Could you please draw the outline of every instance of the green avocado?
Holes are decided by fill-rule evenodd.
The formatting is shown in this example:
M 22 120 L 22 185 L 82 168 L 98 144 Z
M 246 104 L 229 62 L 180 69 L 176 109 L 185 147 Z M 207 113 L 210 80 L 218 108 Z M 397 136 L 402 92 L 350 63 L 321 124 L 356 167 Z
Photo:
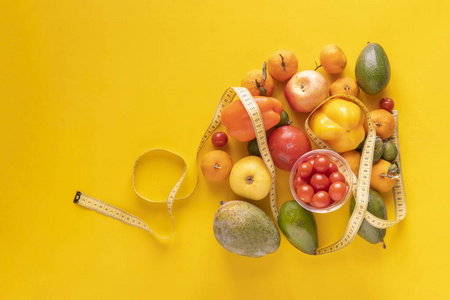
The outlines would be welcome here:
M 358 233 L 361 237 L 370 243 L 374 244 L 379 243 L 385 248 L 383 239 L 386 233 L 386 229 L 380 229 L 372 226 L 364 219 Z M 374 190 L 370 189 L 369 193 L 369 197 L 367 209 L 370 213 L 377 217 L 381 219 L 387 220 L 387 213 L 385 205 L 383 200 L 381 196 Z M 352 214 L 356 204 L 354 196 L 352 196 L 350 204 L 350 214 Z
M 236 201 L 225 202 L 216 212 L 214 219 L 213 228 L 216 239 L 222 247 L 231 252 L 240 255 L 250 257 L 260 257 L 275 252 L 279 247 L 281 239 L 280 234 L 276 225 L 264 211 L 258 207 L 245 201 Z
M 248 152 L 250 156 L 251 155 L 261 157 L 261 155 L 258 144 L 257 140 L 256 138 L 248 142 L 247 147 Z
M 358 86 L 366 93 L 370 95 L 374 95 L 380 92 L 388 85 L 390 78 L 390 66 L 388 58 L 382 46 L 376 43 L 368 43 L 367 45 L 358 56 L 355 67 L 355 76 Z
M 313 213 L 305 209 L 294 200 L 291 200 L 284 203 L 281 208 L 279 213 L 278 224 L 282 232 L 290 243 L 303 252 L 309 254 L 314 254 L 318 247 L 318 240 L 316 222 Z

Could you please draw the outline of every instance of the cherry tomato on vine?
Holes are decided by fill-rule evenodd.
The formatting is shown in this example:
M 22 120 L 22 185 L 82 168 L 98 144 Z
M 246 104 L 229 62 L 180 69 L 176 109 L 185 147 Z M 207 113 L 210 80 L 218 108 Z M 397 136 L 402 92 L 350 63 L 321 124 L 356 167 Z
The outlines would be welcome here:
M 214 146 L 218 147 L 222 147 L 226 145 L 228 141 L 228 135 L 224 132 L 218 132 L 214 133 L 211 139 Z
M 386 110 L 390 112 L 392 111 L 395 105 L 394 101 L 391 98 L 385 97 L 381 99 L 379 103 L 380 108 Z

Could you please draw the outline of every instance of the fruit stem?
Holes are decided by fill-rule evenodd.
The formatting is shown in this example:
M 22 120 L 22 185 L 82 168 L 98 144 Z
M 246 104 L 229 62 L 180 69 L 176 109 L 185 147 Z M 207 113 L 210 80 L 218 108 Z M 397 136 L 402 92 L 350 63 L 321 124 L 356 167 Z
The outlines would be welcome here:
M 388 170 L 387 174 L 382 173 L 381 176 L 382 177 L 387 177 L 392 179 L 396 179 L 400 176 L 398 176 L 399 172 L 399 168 L 397 162 L 396 162 L 392 164 L 391 165 Z
M 279 54 L 281 58 L 282 62 L 281 65 L 283 68 L 285 72 L 287 72 L 286 69 L 286 68 L 283 56 L 280 54 Z
M 248 176 L 246 179 L 246 181 L 248 184 L 252 184 L 253 182 L 253 177 L 252 176 Z
M 222 168 L 217 162 L 214 167 L 216 169 L 221 169 Z
M 316 66 L 317 67 L 313 70 L 315 71 L 321 67 L 322 67 L 322 65 L 318 65 L 317 62 L 315 62 Z
M 384 250 L 385 248 L 386 250 L 386 245 L 383 239 L 380 241 L 380 243 Z
M 220 201 L 220 205 L 224 205 L 226 203 L 224 201 Z

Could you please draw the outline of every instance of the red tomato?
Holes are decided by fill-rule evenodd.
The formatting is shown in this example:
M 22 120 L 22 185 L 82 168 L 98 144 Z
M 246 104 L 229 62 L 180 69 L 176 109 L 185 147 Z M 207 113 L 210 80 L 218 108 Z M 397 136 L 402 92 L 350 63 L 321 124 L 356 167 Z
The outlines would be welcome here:
M 315 193 L 313 197 L 312 198 L 312 205 L 317 208 L 324 208 L 328 206 L 329 205 L 331 201 L 329 195 L 326 191 L 320 191 L 316 193 Z
M 329 169 L 330 161 L 327 157 L 324 156 L 320 156 L 314 160 L 314 163 L 313 167 L 317 172 L 321 173 L 325 173 Z
M 344 182 L 336 181 L 330 185 L 328 192 L 331 199 L 331 200 L 335 201 L 339 201 L 343 199 L 347 191 L 347 187 Z
M 390 112 L 393 110 L 394 106 L 395 105 L 393 100 L 390 98 L 385 97 L 381 99 L 379 103 L 380 108 L 386 110 Z
M 309 178 L 302 178 L 301 176 L 297 175 L 294 180 L 293 185 L 294 185 L 294 189 L 297 190 L 300 186 L 305 184 L 309 184 Z
M 306 177 L 310 177 L 312 173 L 313 168 L 312 164 L 308 163 L 309 162 L 305 162 L 301 164 L 298 167 L 297 171 L 300 176 L 306 178 Z
M 328 177 L 324 174 L 320 173 L 317 173 L 311 176 L 310 182 L 311 186 L 316 190 L 314 191 L 327 191 L 330 185 L 330 181 Z
M 222 147 L 226 145 L 228 141 L 228 137 L 226 133 L 224 132 L 217 132 L 215 133 L 214 133 L 211 139 L 214 146 L 218 147 Z
M 306 134 L 299 128 L 289 125 L 278 127 L 270 136 L 268 142 L 268 146 L 275 166 L 284 171 L 290 171 L 297 160 L 301 156 L 312 149 L 310 140 Z
M 300 199 L 304 202 L 306 203 L 310 203 L 315 193 L 313 187 L 307 184 L 303 184 L 305 185 L 301 185 L 297 190 L 297 194 Z
M 345 183 L 346 182 L 345 177 L 342 173 L 338 172 L 334 172 L 329 175 L 329 179 L 331 183 L 337 182 L 341 182 Z
M 338 167 L 337 166 L 334 162 L 330 162 L 330 163 L 329 167 L 326 173 L 327 176 L 328 174 L 328 177 L 331 173 L 339 171 Z

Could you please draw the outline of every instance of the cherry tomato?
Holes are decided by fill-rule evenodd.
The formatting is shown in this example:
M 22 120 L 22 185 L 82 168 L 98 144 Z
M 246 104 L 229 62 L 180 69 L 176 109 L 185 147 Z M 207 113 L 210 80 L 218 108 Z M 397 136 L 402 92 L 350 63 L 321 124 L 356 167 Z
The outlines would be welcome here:
M 345 183 L 346 182 L 345 177 L 342 173 L 338 172 L 333 172 L 333 173 L 329 175 L 329 179 L 331 183 L 338 182 L 338 181 L 341 182 Z
M 344 182 L 336 181 L 330 185 L 328 192 L 331 199 L 331 200 L 335 201 L 339 201 L 343 199 L 347 191 L 347 187 Z
M 317 208 L 324 208 L 328 206 L 329 205 L 331 201 L 329 195 L 326 191 L 320 191 L 316 193 L 315 193 L 313 197 L 312 198 L 312 205 Z
M 275 166 L 284 171 L 290 171 L 297 160 L 301 156 L 312 149 L 311 143 L 307 135 L 303 130 L 292 125 L 286 125 L 275 129 L 268 139 L 268 146 Z
M 379 103 L 380 108 L 386 110 L 390 112 L 393 110 L 395 104 L 393 100 L 391 98 L 385 97 L 381 99 Z
M 305 162 L 299 165 L 297 170 L 298 174 L 302 177 L 310 177 L 312 173 L 313 168 L 312 164 L 308 163 L 309 162 Z
M 324 173 L 329 169 L 330 161 L 327 157 L 323 156 L 319 156 L 321 157 L 317 157 L 314 161 L 314 165 L 313 167 L 317 172 Z
M 294 189 L 297 190 L 300 186 L 305 184 L 309 184 L 309 178 L 302 178 L 301 176 L 297 175 L 294 180 L 293 185 L 294 185 Z
M 315 193 L 313 187 L 307 184 L 303 184 L 305 185 L 301 185 L 297 190 L 297 194 L 300 199 L 304 202 L 306 203 L 310 203 Z
M 330 162 L 329 168 L 328 169 L 326 173 L 325 174 L 329 176 L 331 173 L 339 171 L 338 167 L 337 166 L 334 162 Z
M 217 132 L 215 133 L 214 133 L 211 139 L 214 146 L 218 147 L 222 147 L 226 145 L 228 141 L 228 137 L 226 133 L 224 132 Z
M 316 190 L 314 191 L 327 191 L 330 185 L 330 181 L 328 177 L 324 174 L 320 173 L 317 173 L 311 176 L 310 182 L 311 186 Z

